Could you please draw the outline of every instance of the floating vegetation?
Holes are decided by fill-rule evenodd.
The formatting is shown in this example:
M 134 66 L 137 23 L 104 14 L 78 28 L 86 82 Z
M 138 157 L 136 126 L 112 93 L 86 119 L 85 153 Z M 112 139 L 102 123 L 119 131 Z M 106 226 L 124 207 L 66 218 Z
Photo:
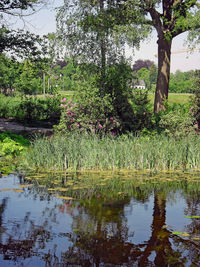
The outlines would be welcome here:
M 195 236 L 197 235 L 187 233 L 185 232 L 181 232 L 177 231 L 176 233 L 176 231 L 171 233 L 174 235 L 181 236 L 181 237 L 185 237 L 189 240 L 199 241 L 200 240 L 200 236 Z
M 67 200 L 72 200 L 73 198 L 72 197 L 64 196 L 56 196 L 56 198 Z
M 172 234 L 176 235 L 187 236 L 191 236 L 187 233 L 183 232 L 172 232 Z
M 164 172 L 154 173 L 146 171 L 120 171 L 86 172 L 50 172 L 35 174 L 31 173 L 24 178 L 30 183 L 29 177 L 32 177 L 31 184 L 35 184 L 36 187 L 46 191 L 53 196 L 70 197 L 77 199 L 91 199 L 92 197 L 101 195 L 101 198 L 107 198 L 122 199 L 127 196 L 137 195 L 145 199 L 155 190 L 159 190 L 161 189 L 165 192 L 179 190 L 183 189 L 192 194 L 199 196 L 200 188 L 200 172 Z
M 200 216 L 185 216 L 185 218 L 194 219 L 200 219 Z
M 24 190 L 20 189 L 0 189 L 0 192 L 6 191 L 5 192 L 7 191 L 18 192 L 24 192 Z
M 200 242 L 199 223 L 199 210 L 200 188 L 199 184 L 200 172 L 176 172 L 154 173 L 125 171 L 127 172 L 88 172 L 42 173 L 17 176 L 11 175 L 0 179 L 0 189 L 6 191 L 0 193 L 2 212 L 2 235 L 9 238 L 4 240 L 12 255 L 26 251 L 28 244 L 27 262 L 20 254 L 17 260 L 21 258 L 24 266 L 36 259 L 34 266 L 38 266 L 38 259 L 43 259 L 44 248 L 48 254 L 48 265 L 55 266 L 54 257 L 50 263 L 49 258 L 56 256 L 56 260 L 65 265 L 69 264 L 69 254 L 71 258 L 71 251 L 78 251 L 76 264 L 74 262 L 74 257 L 72 264 L 85 266 L 85 259 L 92 255 L 94 260 L 100 255 L 106 265 L 111 257 L 114 261 L 110 264 L 114 266 L 119 263 L 125 266 L 129 265 L 132 258 L 131 265 L 145 265 L 140 260 L 147 256 L 150 260 L 145 266 L 154 264 L 155 256 L 165 255 L 157 265 L 169 265 L 200 266 L 199 255 Z M 80 265 L 80 251 L 84 252 L 83 259 Z M 105 251 L 109 251 L 108 259 L 105 256 Z M 12 193 L 15 190 L 21 194 Z M 34 176 L 30 182 L 28 178 Z M 10 240 L 14 241 L 12 247 Z M 120 262 L 122 258 L 127 261 Z M 43 261 L 40 265 L 46 265 Z M 60 254 L 65 256 L 60 258 Z M 23 243 L 21 241 L 24 236 Z
M 20 184 L 19 187 L 24 188 L 28 187 L 32 187 L 34 185 L 32 184 L 23 184 L 25 185 Z

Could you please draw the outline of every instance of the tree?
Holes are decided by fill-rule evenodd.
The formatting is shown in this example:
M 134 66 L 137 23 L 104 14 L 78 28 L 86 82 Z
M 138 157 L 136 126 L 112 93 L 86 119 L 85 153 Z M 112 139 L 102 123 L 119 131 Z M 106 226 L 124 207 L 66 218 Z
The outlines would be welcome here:
M 19 78 L 19 67 L 20 63 L 9 58 L 5 55 L 4 54 L 0 54 L 0 74 L 1 72 L 0 81 L 0 90 L 13 89 L 14 87 L 15 80 L 18 76 Z
M 193 87 L 192 89 L 193 81 L 195 73 L 194 71 L 182 72 L 179 70 L 178 69 L 175 73 L 170 75 L 170 79 L 169 88 L 170 92 L 181 93 L 193 93 L 194 91 Z
M 123 0 L 119 1 L 124 5 L 128 5 L 130 9 L 140 9 L 141 13 L 143 13 L 147 18 L 145 23 L 147 23 L 156 29 L 158 38 L 157 40 L 158 46 L 158 74 L 156 90 L 155 94 L 154 111 L 156 113 L 165 109 L 164 103 L 168 96 L 170 73 L 170 67 L 171 47 L 173 38 L 179 35 L 184 32 L 191 30 L 200 28 L 200 8 L 198 0 L 164 0 L 158 1 L 150 0 L 152 1 L 146 0 L 139 1 L 131 0 Z M 150 16 L 150 20 L 148 17 L 146 16 Z
M 16 79 L 15 85 L 17 90 L 22 92 L 26 94 L 32 94 L 41 93 L 42 91 L 42 80 L 41 76 L 40 69 L 38 69 L 36 64 L 34 64 L 29 60 L 25 60 L 21 66 L 21 72 L 18 78 L 19 79 Z
M 148 71 L 153 64 L 155 67 L 155 63 L 153 61 L 149 60 L 145 60 L 139 59 L 140 60 L 136 60 L 132 67 L 133 71 L 137 71 L 136 72 L 141 69 L 144 68 L 148 69 Z
M 44 52 L 40 47 L 44 47 L 44 40 L 37 35 L 35 35 L 27 31 L 19 30 L 13 30 L 9 28 L 9 19 L 7 15 L 23 18 L 25 16 L 27 16 L 41 8 L 45 4 L 46 0 L 3 0 L 0 4 L 0 15 L 1 19 L 0 24 L 0 53 L 9 51 L 10 52 L 21 57 L 25 55 L 37 56 Z M 30 13 L 27 13 L 29 9 Z M 25 14 L 22 12 L 26 12 Z
M 64 5 L 59 8 L 57 15 L 57 36 L 65 46 L 67 55 L 70 58 L 77 58 L 83 62 L 88 63 L 93 63 L 101 67 L 103 67 L 112 63 L 118 63 L 124 55 L 124 48 L 125 40 L 124 35 L 129 36 L 129 40 L 133 45 L 138 47 L 140 39 L 144 38 L 146 27 L 141 28 L 137 28 L 137 24 L 131 25 L 129 27 L 125 27 L 121 24 L 124 19 L 124 12 L 118 8 L 118 0 L 100 0 L 96 1 L 92 0 L 91 1 L 85 0 L 70 0 L 72 1 L 65 0 Z M 134 18 L 140 20 L 138 15 Z M 117 27 L 122 25 L 123 29 Z
M 86 47 L 93 51 L 93 46 L 96 41 L 96 38 L 93 34 L 103 22 L 106 27 L 100 29 L 113 36 L 115 32 L 117 37 L 121 36 L 122 37 L 116 40 L 120 40 L 121 44 L 124 44 L 125 40 L 131 45 L 135 46 L 140 39 L 135 36 L 140 37 L 140 34 L 147 34 L 142 28 L 145 25 L 149 25 L 157 31 L 158 39 L 157 38 L 158 48 L 158 72 L 156 90 L 155 94 L 154 109 L 156 113 L 165 109 L 164 103 L 168 96 L 170 73 L 170 69 L 171 47 L 173 38 L 184 32 L 192 30 L 198 37 L 200 25 L 200 8 L 198 0 L 162 0 L 158 1 L 152 0 L 118 0 L 80 1 L 76 0 L 76 2 L 84 4 L 81 8 L 81 13 L 86 19 L 82 19 L 82 24 L 78 23 L 80 17 L 75 16 L 73 17 L 76 22 L 72 27 L 83 25 L 88 29 L 90 29 L 87 34 L 84 33 L 90 41 L 90 46 Z M 102 2 L 104 5 L 104 12 L 99 15 L 97 6 Z M 79 44 L 76 45 L 80 48 L 82 44 L 82 38 L 78 35 Z M 66 14 L 66 10 L 62 9 L 62 11 L 59 15 L 61 19 L 64 19 L 63 12 Z M 88 6 L 93 13 L 88 16 L 88 12 L 87 10 Z M 74 38 L 73 32 L 69 37 Z M 69 5 L 67 11 L 71 12 Z M 100 53 L 94 53 L 94 57 Z M 139 29 L 139 25 L 141 25 L 141 31 Z M 105 47 L 107 49 L 106 44 Z
M 0 11 L 1 17 L 6 14 L 8 15 L 15 16 L 23 16 L 23 11 L 30 10 L 33 12 L 34 12 L 39 8 L 42 6 L 40 5 L 45 3 L 45 1 L 41 0 L 1 0 L 0 5 Z
M 2 27 L 1 29 L 0 27 L 0 53 L 7 52 L 9 52 L 14 58 L 17 54 L 18 57 L 23 58 L 24 56 L 29 57 L 27 56 L 36 57 L 34 58 L 41 56 L 44 52 L 46 48 L 45 47 L 45 41 L 37 35 L 33 34 L 29 32 L 25 32 L 22 30 L 10 30 L 6 28 Z
M 122 132 L 134 130 L 139 130 L 146 114 L 144 111 L 144 115 L 138 113 L 136 107 L 134 112 L 130 100 L 132 96 L 132 90 L 129 85 L 132 78 L 132 72 L 131 68 L 124 59 L 124 34 L 132 33 L 132 42 L 135 37 L 135 43 L 139 44 L 140 37 L 144 35 L 143 30 L 137 32 L 136 25 L 132 25 L 131 29 L 127 27 L 117 32 L 116 26 L 123 18 L 122 14 L 116 14 L 111 11 L 115 11 L 112 6 L 116 5 L 116 1 L 109 1 L 101 0 L 97 1 L 79 0 L 73 0 L 69 1 L 65 0 L 57 15 L 57 35 L 64 45 L 66 53 L 68 53 L 68 56 L 79 63 L 83 63 L 88 66 L 93 65 L 96 71 L 94 76 L 94 71 L 84 75 L 84 82 L 80 80 L 81 86 L 81 91 L 88 96 L 88 89 L 94 90 L 95 97 L 93 97 L 95 107 L 99 105 L 96 111 L 100 111 L 100 104 L 109 97 L 110 104 L 112 108 L 112 114 L 108 114 L 111 118 L 116 116 L 120 125 L 116 132 Z M 95 80 L 92 85 L 88 86 L 86 82 L 87 79 Z M 105 118 L 104 125 L 108 122 Z M 97 98 L 101 99 L 98 104 Z M 81 102 L 85 99 L 81 97 Z M 80 103 L 82 107 L 84 103 Z M 93 117 L 95 113 L 93 109 Z M 97 122 L 98 116 L 95 119 Z M 106 110 L 105 105 L 104 113 Z
M 146 68 L 140 68 L 142 69 L 138 70 L 137 74 L 138 80 L 144 80 L 146 86 L 149 91 L 150 89 L 150 78 L 149 80 L 150 76 L 150 71 Z

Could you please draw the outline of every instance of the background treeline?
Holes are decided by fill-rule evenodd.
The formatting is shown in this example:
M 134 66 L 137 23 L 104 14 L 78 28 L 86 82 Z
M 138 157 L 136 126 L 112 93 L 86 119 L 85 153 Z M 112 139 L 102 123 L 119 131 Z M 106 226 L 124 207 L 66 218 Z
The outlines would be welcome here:
M 31 58 L 20 61 L 9 57 L 2 53 L 0 56 L 0 92 L 6 95 L 8 94 L 19 93 L 27 95 L 46 94 L 44 93 L 53 94 L 57 93 L 61 90 L 66 91 L 72 90 L 71 81 L 71 76 L 74 71 L 74 65 L 69 62 L 64 61 L 58 61 L 53 63 L 50 58 L 41 58 L 38 60 L 31 60 Z
M 46 58 L 44 59 L 36 60 L 26 59 L 20 62 L 7 56 L 3 52 L 0 56 L 0 91 L 5 94 L 18 93 L 34 95 L 47 93 L 52 94 L 58 93 L 60 91 L 71 91 L 75 90 L 73 84 L 72 77 L 75 73 L 77 64 L 69 59 L 67 60 L 59 60 L 53 63 L 52 60 Z M 154 92 L 155 90 L 157 79 L 157 66 L 153 61 L 140 59 L 135 62 L 131 68 L 132 70 L 132 79 L 131 83 L 137 83 L 138 80 L 144 80 L 147 90 Z M 194 70 L 183 72 L 178 69 L 175 73 L 171 73 L 170 78 L 169 91 L 173 93 L 194 93 L 195 89 L 193 85 L 196 71 Z M 85 69 L 96 71 L 97 66 L 93 64 L 85 64 Z
M 145 82 L 146 88 L 150 91 L 154 92 L 155 90 L 157 79 L 157 74 L 158 70 L 157 67 L 153 61 L 147 60 L 142 60 L 140 59 L 136 61 L 135 62 L 132 67 L 135 74 L 137 80 L 144 80 Z M 179 70 L 178 69 L 175 73 L 171 73 L 170 75 L 169 92 L 174 93 L 194 93 L 195 89 L 193 85 L 194 83 L 195 76 L 196 71 L 194 70 L 183 72 Z

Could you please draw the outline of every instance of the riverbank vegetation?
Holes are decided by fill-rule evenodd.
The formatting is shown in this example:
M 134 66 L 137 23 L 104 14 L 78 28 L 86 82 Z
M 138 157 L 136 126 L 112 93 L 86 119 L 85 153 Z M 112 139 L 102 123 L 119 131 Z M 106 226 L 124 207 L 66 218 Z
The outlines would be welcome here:
M 29 150 L 24 159 L 27 167 L 39 170 L 80 170 L 165 170 L 175 170 L 198 169 L 200 168 L 200 135 L 193 135 L 178 139 L 170 137 L 164 135 L 146 136 L 137 137 L 132 135 L 122 135 L 117 137 L 109 136 L 102 136 L 101 138 L 96 135 L 76 134 L 69 134 L 65 136 L 56 135 L 49 139 L 37 138 Z
M 35 125 L 40 124 L 54 129 L 54 135 L 50 137 L 36 137 L 30 136 L 31 144 L 25 151 L 26 155 L 20 153 L 21 145 L 10 136 L 2 139 L 0 148 L 1 158 L 6 157 L 9 153 L 15 158 L 21 155 L 26 167 L 38 169 L 42 168 L 59 170 L 93 170 L 146 169 L 150 170 L 181 169 L 199 169 L 200 96 L 199 70 L 186 72 L 178 71 L 170 76 L 170 64 L 171 44 L 173 37 L 189 29 L 195 41 L 198 36 L 193 30 L 199 27 L 198 18 L 198 7 L 195 2 L 181 7 L 175 3 L 169 13 L 175 20 L 163 17 L 157 11 L 157 7 L 153 2 L 150 9 L 146 2 L 141 9 L 136 0 L 135 5 L 128 1 L 107 1 L 103 0 L 95 2 L 75 1 L 65 2 L 57 11 L 57 28 L 55 33 L 50 33 L 42 37 L 7 29 L 2 25 L 0 32 L 1 47 L 0 52 L 0 92 L 0 118 L 11 118 L 25 125 L 29 124 Z M 158 65 L 148 60 L 137 60 L 133 66 L 125 56 L 125 45 L 135 48 L 149 35 L 151 24 L 158 32 Z M 11 16 L 14 6 L 4 3 L 0 12 L 4 15 L 5 10 L 9 10 Z M 181 95 L 168 97 L 169 92 L 188 93 L 193 94 L 188 97 Z M 19 12 L 33 7 L 32 4 L 26 6 L 16 5 Z M 145 89 L 138 89 L 138 85 L 141 80 L 145 82 Z M 5 53 L 14 51 L 13 58 Z M 154 101 L 151 96 L 152 92 L 155 96 Z M 148 17 L 149 10 L 154 12 L 153 18 L 151 11 Z M 28 39 L 29 45 L 25 50 Z M 191 21 L 189 25 L 187 15 Z M 125 19 L 119 21 L 120 16 Z M 167 56 L 163 57 L 163 50 Z M 196 6 L 195 12 L 191 11 Z M 162 73 L 164 68 L 167 73 Z
M 25 123 L 52 117 L 52 112 L 57 115 L 57 123 L 54 127 L 54 135 L 50 137 L 31 137 L 31 144 L 25 153 L 15 153 L 16 144 L 12 141 L 4 138 L 1 150 L 3 154 L 6 146 L 12 148 L 14 157 L 21 155 L 20 168 L 39 170 L 77 170 L 149 170 L 153 171 L 164 170 L 187 170 L 200 168 L 200 155 L 199 114 L 200 110 L 199 91 L 199 75 L 195 82 L 196 92 L 187 104 L 166 104 L 166 110 L 154 115 L 148 97 L 148 92 L 144 90 L 134 90 L 127 85 L 129 68 L 126 64 L 112 66 L 107 69 L 107 93 L 102 96 L 102 89 L 98 75 L 90 74 L 79 68 L 72 77 L 73 85 L 76 89 L 73 94 L 67 98 L 53 97 L 44 98 L 28 97 L 9 105 L 2 105 L 2 111 L 8 107 L 16 111 L 16 117 Z M 1 96 L 3 103 L 9 100 L 9 97 Z M 17 148 L 22 149 L 17 143 Z

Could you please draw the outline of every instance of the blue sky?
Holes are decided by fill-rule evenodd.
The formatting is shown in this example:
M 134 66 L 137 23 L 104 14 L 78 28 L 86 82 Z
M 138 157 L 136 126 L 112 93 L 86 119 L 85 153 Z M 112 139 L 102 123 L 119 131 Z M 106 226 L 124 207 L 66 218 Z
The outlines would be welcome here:
M 63 0 L 57 0 L 52 2 L 54 3 L 48 8 L 44 8 L 37 13 L 31 16 L 26 18 L 26 26 L 29 30 L 42 35 L 50 32 L 54 32 L 56 29 L 55 15 L 56 13 L 54 8 L 62 4 Z M 200 50 L 192 53 L 189 52 L 185 53 L 176 54 L 172 54 L 171 59 L 171 72 L 175 72 L 177 70 L 186 71 L 198 69 L 200 68 Z M 153 55 L 157 54 L 157 51 L 156 34 L 157 33 L 153 32 L 151 38 L 141 43 L 139 51 L 135 50 L 134 56 L 131 49 L 127 49 L 126 53 L 127 57 L 132 56 L 132 63 L 138 59 L 149 59 L 157 63 L 157 58 Z M 184 33 L 174 38 L 172 45 L 172 51 L 175 51 L 188 48 L 186 47 L 185 42 L 187 35 L 188 34 Z M 19 27 L 24 25 L 22 23 L 18 22 Z

